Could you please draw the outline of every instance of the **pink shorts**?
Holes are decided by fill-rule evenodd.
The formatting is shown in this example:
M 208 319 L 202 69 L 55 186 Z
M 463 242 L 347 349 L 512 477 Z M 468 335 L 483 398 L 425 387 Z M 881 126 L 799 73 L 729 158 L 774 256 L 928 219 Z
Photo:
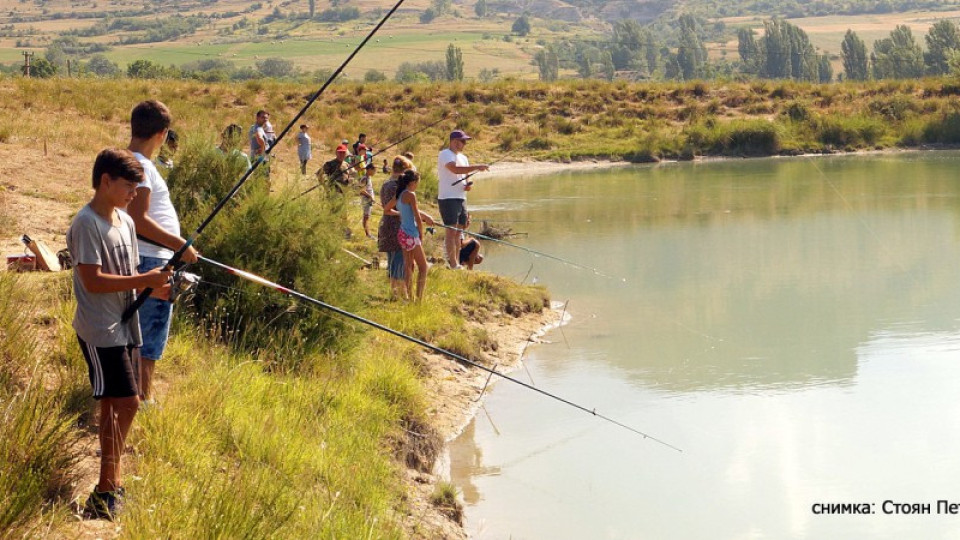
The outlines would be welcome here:
M 410 251 L 414 250 L 417 246 L 421 245 L 421 240 L 419 236 L 415 237 L 411 237 L 401 229 L 398 232 L 398 241 L 401 247 L 405 251 Z

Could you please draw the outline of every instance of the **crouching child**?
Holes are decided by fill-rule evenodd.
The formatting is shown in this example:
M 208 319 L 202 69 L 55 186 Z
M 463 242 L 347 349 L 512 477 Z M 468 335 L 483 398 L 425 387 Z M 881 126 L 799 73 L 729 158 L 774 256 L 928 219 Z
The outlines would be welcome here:
M 67 232 L 67 244 L 73 260 L 73 285 L 77 306 L 73 322 L 81 350 L 87 363 L 93 396 L 99 403 L 99 438 L 101 453 L 99 481 L 84 505 L 84 513 L 91 518 L 113 519 L 122 507 L 124 493 L 120 463 L 125 441 L 139 406 L 138 371 L 138 350 L 142 343 L 138 317 L 135 313 L 128 321 L 122 322 L 122 314 L 136 299 L 136 289 L 166 287 L 172 273 L 158 268 L 143 274 L 137 274 L 138 252 L 134 222 L 122 209 L 136 196 L 137 185 L 144 180 L 144 168 L 128 150 L 105 149 L 96 157 L 91 181 L 95 191 L 93 199 L 76 214 Z

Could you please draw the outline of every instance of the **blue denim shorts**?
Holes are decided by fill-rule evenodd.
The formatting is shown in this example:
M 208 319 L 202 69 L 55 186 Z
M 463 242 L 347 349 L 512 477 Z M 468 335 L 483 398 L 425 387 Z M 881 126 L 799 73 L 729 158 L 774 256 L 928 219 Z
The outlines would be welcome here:
M 143 342 L 140 352 L 142 358 L 155 361 L 160 360 L 165 348 L 168 339 L 172 312 L 172 303 L 165 300 L 149 297 L 138 311 Z M 153 257 L 141 256 L 138 272 L 143 273 L 163 265 L 168 261 L 166 259 Z

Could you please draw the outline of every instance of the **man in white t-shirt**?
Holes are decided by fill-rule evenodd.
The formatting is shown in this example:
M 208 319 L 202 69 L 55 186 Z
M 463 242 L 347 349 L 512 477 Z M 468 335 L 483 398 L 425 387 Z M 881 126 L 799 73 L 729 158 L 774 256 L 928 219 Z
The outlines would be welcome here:
M 268 148 L 267 141 L 267 135 L 265 129 L 267 123 L 270 115 L 265 110 L 260 110 L 256 112 L 255 122 L 250 128 L 248 132 L 248 136 L 250 144 L 250 156 L 251 160 L 255 160 L 260 156 L 265 154 Z
M 134 221 L 138 237 L 145 241 L 139 241 L 139 257 L 138 272 L 143 273 L 165 265 L 186 242 L 180 235 L 180 226 L 177 214 L 172 204 L 168 187 L 151 159 L 165 142 L 171 121 L 170 110 L 162 103 L 155 100 L 140 102 L 131 112 L 131 140 L 128 147 L 143 167 L 145 180 L 136 187 L 136 197 L 128 204 L 127 212 Z M 139 385 L 141 398 L 149 403 L 152 399 L 152 379 L 156 361 L 160 360 L 168 338 L 172 308 L 167 292 L 162 294 L 155 291 L 138 310 L 143 341 L 140 366 Z M 191 246 L 183 254 L 182 261 L 195 264 L 198 252 Z
M 448 147 L 440 152 L 438 158 L 438 205 L 444 225 L 463 229 L 467 223 L 466 194 L 471 188 L 472 182 L 466 179 L 466 175 L 478 171 L 486 171 L 490 168 L 486 164 L 470 165 L 468 159 L 462 152 L 470 138 L 463 130 L 455 130 L 450 134 Z M 460 232 L 447 228 L 445 232 L 445 250 L 450 268 L 460 269 L 459 258 Z

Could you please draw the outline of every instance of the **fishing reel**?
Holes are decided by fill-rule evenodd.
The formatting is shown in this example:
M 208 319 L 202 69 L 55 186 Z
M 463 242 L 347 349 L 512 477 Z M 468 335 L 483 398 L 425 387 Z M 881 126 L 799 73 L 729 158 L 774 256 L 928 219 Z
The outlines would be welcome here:
M 186 271 L 186 265 L 183 265 L 174 271 L 171 281 L 171 288 L 169 300 L 172 304 L 180 297 L 189 294 L 201 280 L 201 276 L 197 274 Z

